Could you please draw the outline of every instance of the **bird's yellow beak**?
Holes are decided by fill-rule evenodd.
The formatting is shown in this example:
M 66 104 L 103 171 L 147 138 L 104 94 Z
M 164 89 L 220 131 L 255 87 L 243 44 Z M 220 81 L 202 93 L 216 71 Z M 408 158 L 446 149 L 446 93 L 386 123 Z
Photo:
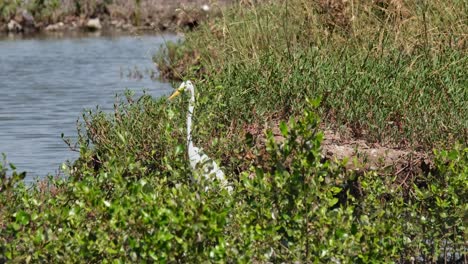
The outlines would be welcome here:
M 173 100 L 173 99 L 181 94 L 179 90 L 177 90 L 167 99 L 169 100 Z

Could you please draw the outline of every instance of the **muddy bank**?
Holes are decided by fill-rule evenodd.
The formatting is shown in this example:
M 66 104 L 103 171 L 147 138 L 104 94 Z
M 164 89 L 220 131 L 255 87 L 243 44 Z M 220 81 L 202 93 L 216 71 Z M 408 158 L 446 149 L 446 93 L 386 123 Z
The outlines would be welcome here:
M 48 1 L 31 1 L 15 6 L 11 4 L 0 4 L 0 23 L 0 34 L 31 34 L 42 32 L 87 31 L 127 31 L 131 32 L 138 31 L 153 31 L 160 32 L 165 31 L 190 30 L 194 28 L 204 20 L 219 13 L 221 8 L 229 4 L 233 0 L 220 0 L 216 2 L 205 0 L 179 0 L 175 1 L 167 0 L 145 0 L 125 1 L 121 0 L 105 1 L 86 1 L 66 0 L 55 6 L 48 6 Z

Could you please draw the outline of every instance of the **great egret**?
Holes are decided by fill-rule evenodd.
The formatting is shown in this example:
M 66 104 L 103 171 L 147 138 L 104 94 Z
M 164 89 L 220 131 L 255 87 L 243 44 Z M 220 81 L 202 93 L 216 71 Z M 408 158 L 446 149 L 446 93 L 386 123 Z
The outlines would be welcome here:
M 211 181 L 214 175 L 220 183 L 220 185 L 227 189 L 230 192 L 232 192 L 232 187 L 228 185 L 228 181 L 226 180 L 224 172 L 219 168 L 218 164 L 204 153 L 203 150 L 193 145 L 191 132 L 192 126 L 192 117 L 194 109 L 195 99 L 195 88 L 191 81 L 184 81 L 179 87 L 168 99 L 169 100 L 173 99 L 179 95 L 185 92 L 189 92 L 190 98 L 188 107 L 187 120 L 187 139 L 188 155 L 190 163 L 192 170 L 196 173 L 200 173 L 207 179 Z

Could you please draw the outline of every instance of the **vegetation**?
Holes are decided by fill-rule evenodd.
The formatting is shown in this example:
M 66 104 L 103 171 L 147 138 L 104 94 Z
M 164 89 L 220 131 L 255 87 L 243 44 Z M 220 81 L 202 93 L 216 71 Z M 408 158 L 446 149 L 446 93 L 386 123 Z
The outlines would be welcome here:
M 466 229 L 468 158 L 466 117 L 467 81 L 463 69 L 467 67 L 464 40 L 466 5 L 461 1 L 454 1 L 447 9 L 437 2 L 406 1 L 405 5 L 392 7 L 397 1 L 376 1 L 373 5 L 363 1 L 348 1 L 348 5 L 328 5 L 319 1 L 291 0 L 229 10 L 220 18 L 187 35 L 183 43 L 169 45 L 166 52 L 155 58 L 164 72 L 185 78 L 196 78 L 198 96 L 195 111 L 194 141 L 213 157 L 220 160 L 227 177 L 236 189 L 232 194 L 214 186 L 205 191 L 210 182 L 193 183 L 185 146 L 185 100 L 168 103 L 164 98 L 154 99 L 146 95 L 135 100 L 130 92 L 117 104 L 113 113 L 94 111 L 84 113 L 76 148 L 81 154 L 76 162 L 63 166 L 67 178 L 45 180 L 26 187 L 21 180 L 25 175 L 6 163 L 0 166 L 0 261 L 23 262 L 238 262 L 243 263 L 264 262 L 419 263 L 466 261 Z M 433 167 L 399 180 L 397 173 L 384 176 L 375 171 L 349 170 L 344 168 L 345 161 L 323 160 L 321 153 L 324 126 L 340 129 L 350 128 L 353 136 L 376 142 L 425 149 L 448 149 L 434 152 Z M 258 138 L 255 127 L 270 127 Z
M 18 5 L 18 1 L 2 1 L 4 0 L 0 1 L 0 15 L 3 17 L 9 17 L 15 13 L 16 12 L 16 8 Z
M 382 178 L 372 172 L 360 175 L 344 170 L 340 165 L 321 161 L 320 146 L 323 135 L 319 132 L 318 123 L 312 107 L 306 110 L 302 119 L 279 125 L 286 141 L 277 144 L 269 132 L 267 147 L 270 160 L 239 174 L 236 189 L 232 196 L 221 188 L 206 192 L 203 184 L 193 184 L 180 140 L 170 136 L 178 130 L 173 124 L 179 114 L 175 106 L 164 109 L 165 127 L 150 121 L 159 110 L 152 99 L 146 97 L 138 102 L 129 104 L 129 110 L 120 120 L 116 111 L 115 118 L 107 117 L 111 130 L 104 133 L 120 135 L 120 147 L 127 144 L 136 148 L 119 149 L 98 143 L 99 154 L 85 147 L 81 149 L 81 158 L 98 155 L 101 163 L 74 166 L 70 179 L 51 179 L 29 189 L 20 181 L 14 188 L 8 182 L 16 179 L 2 177 L 1 202 L 1 252 L 4 258 L 14 261 L 103 262 L 191 262 L 280 262 L 284 261 L 365 263 L 379 261 L 390 262 L 415 260 L 429 262 L 442 258 L 452 261 L 463 257 L 465 253 L 463 217 L 466 212 L 467 196 L 466 187 L 468 148 L 437 153 L 437 169 L 427 177 L 417 177 L 409 193 L 400 185 L 395 185 L 391 178 Z M 151 150 L 149 154 L 141 148 L 147 139 L 132 137 L 130 131 L 144 129 L 154 136 L 157 130 L 171 147 L 162 152 Z M 154 164 L 150 159 L 141 160 L 135 150 L 159 158 Z M 5 165 L 1 171 L 5 175 Z
M 11 1 L 9 0 L 0 0 L 0 22 L 7 22 L 22 10 L 28 10 L 37 20 L 51 22 L 57 22 L 59 18 L 63 18 L 67 15 L 80 14 L 87 16 L 92 15 L 100 4 L 99 1 L 77 1 L 39 0 L 24 1 L 16 0 Z M 87 6 L 86 10 L 80 7 L 82 6 Z
M 0 27 L 3 23 L 7 23 L 12 19 L 16 19 L 18 23 L 24 19 L 20 17 L 25 9 L 34 17 L 36 23 L 36 27 L 41 28 L 47 25 L 62 22 L 66 24 L 77 23 L 75 24 L 84 23 L 80 20 L 87 18 L 98 17 L 109 23 L 113 20 L 120 22 L 128 23 L 135 26 L 149 26 L 153 24 L 161 23 L 160 27 L 168 27 L 172 23 L 176 23 L 180 26 L 190 26 L 189 23 L 193 23 L 204 18 L 207 14 L 200 11 L 197 5 L 200 1 L 178 0 L 179 1 L 156 0 L 29 0 L 25 1 L 17 0 L 0 0 Z M 183 6 L 185 12 L 176 12 L 175 8 Z
M 348 128 L 353 137 L 364 138 L 369 141 L 430 150 L 434 146 L 447 146 L 455 141 L 466 142 L 468 138 L 468 89 L 468 79 L 464 71 L 468 66 L 466 41 L 468 29 L 465 15 L 468 8 L 464 1 L 453 1 L 448 7 L 444 1 L 419 2 L 415 1 L 379 1 L 380 6 L 369 1 L 349 1 L 348 5 L 339 6 L 340 1 L 307 1 L 296 0 L 230 10 L 221 18 L 187 35 L 183 43 L 169 46 L 167 52 L 155 59 L 162 71 L 172 77 L 199 77 L 205 79 L 207 90 L 217 86 L 229 87 L 224 91 L 215 93 L 223 103 L 211 103 L 202 107 L 210 112 L 223 113 L 212 122 L 227 125 L 234 119 L 249 123 L 263 123 L 266 117 L 277 118 L 301 113 L 307 97 L 323 97 L 323 103 L 320 112 L 327 125 L 339 129 Z M 327 3 L 336 2 L 336 6 Z

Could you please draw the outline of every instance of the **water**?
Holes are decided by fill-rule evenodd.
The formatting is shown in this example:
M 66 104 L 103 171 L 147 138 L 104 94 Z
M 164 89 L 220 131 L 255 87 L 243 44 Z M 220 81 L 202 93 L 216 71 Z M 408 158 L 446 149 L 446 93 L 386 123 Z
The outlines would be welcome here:
M 138 95 L 145 90 L 155 98 L 168 93 L 172 90 L 170 84 L 153 81 L 147 75 L 143 78 L 128 78 L 128 72 L 137 68 L 142 72 L 156 69 L 150 59 L 163 42 L 177 38 L 173 35 L 157 36 L 116 36 L 98 37 L 82 36 L 70 38 L 61 38 L 7 39 L 0 40 L 0 153 L 7 153 L 7 160 L 16 165 L 20 171 L 28 171 L 26 182 L 49 174 L 56 175 L 61 164 L 67 160 L 74 160 L 78 154 L 70 150 L 60 137 L 63 132 L 65 137 L 76 138 L 76 122 L 85 108 L 95 109 L 98 104 L 103 110 L 111 110 L 115 101 L 115 95 L 123 93 L 127 87 Z

